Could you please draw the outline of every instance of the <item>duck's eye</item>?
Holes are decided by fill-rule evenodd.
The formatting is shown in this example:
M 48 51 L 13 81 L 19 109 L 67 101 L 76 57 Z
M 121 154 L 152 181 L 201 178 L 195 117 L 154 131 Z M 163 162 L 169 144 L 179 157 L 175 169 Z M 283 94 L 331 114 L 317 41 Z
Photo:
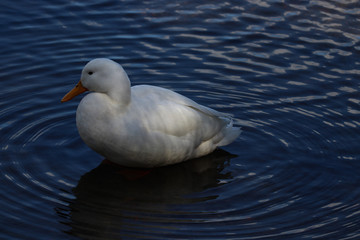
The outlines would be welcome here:
M 89 71 L 88 74 L 91 75 L 94 73 L 91 71 Z

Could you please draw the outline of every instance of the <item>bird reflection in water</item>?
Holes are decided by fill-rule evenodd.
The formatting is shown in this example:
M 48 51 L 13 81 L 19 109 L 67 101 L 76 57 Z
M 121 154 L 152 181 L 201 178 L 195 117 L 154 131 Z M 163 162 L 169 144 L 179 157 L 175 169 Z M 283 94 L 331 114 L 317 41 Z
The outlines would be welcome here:
M 107 239 L 115 236 L 120 237 L 125 233 L 134 232 L 139 235 L 143 224 L 149 227 L 159 225 L 159 217 L 170 215 L 176 220 L 175 209 L 218 198 L 217 193 L 200 193 L 205 190 L 216 187 L 222 184 L 223 180 L 232 178 L 231 173 L 226 171 L 231 159 L 235 156 L 223 150 L 219 149 L 209 155 L 175 165 L 151 169 L 137 169 L 125 168 L 111 164 L 105 160 L 96 168 L 82 176 L 73 192 L 76 198 L 70 203 L 69 214 L 71 230 L 67 233 L 81 237 L 93 237 L 90 239 Z

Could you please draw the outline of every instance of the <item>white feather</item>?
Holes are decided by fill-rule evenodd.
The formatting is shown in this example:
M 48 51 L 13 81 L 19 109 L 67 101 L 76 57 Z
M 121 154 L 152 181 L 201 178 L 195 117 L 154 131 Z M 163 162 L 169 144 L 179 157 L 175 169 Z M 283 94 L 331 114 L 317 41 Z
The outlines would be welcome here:
M 154 167 L 172 164 L 205 155 L 211 152 L 218 146 L 224 146 L 234 141 L 241 132 L 240 128 L 233 127 L 233 121 L 230 115 L 222 113 L 196 103 L 188 98 L 172 91 L 159 87 L 144 85 L 130 87 L 130 82 L 125 72 L 119 64 L 107 59 L 95 59 L 88 63 L 83 70 L 81 79 L 82 85 L 92 92 L 85 96 L 78 106 L 76 120 L 79 133 L 85 143 L 97 152 L 114 162 L 122 165 L 134 167 Z

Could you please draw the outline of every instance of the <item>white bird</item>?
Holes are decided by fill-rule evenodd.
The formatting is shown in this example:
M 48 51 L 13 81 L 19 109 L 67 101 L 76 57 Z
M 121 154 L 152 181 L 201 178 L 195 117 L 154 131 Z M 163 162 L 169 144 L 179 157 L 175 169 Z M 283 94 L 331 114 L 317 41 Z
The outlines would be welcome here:
M 76 123 L 80 136 L 88 146 L 112 162 L 129 167 L 156 167 L 178 163 L 186 160 L 203 156 L 212 152 L 217 147 L 229 144 L 235 140 L 241 132 L 240 127 L 233 127 L 233 121 L 231 115 L 225 114 L 199 104 L 186 97 L 167 89 L 148 85 L 131 86 L 128 76 L 122 67 L 117 63 L 107 58 L 99 58 L 88 62 L 82 71 L 80 82 L 64 96 L 61 102 L 65 102 L 86 91 L 91 91 L 81 100 L 76 113 Z

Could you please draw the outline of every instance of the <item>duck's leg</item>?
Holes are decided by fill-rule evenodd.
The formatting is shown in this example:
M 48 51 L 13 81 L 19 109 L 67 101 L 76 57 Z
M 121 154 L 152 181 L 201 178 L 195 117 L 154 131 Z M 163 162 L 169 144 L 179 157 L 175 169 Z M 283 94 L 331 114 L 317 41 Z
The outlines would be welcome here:
M 150 167 L 150 169 L 146 168 L 134 168 L 122 166 L 118 164 L 114 163 L 109 160 L 106 159 L 101 163 L 116 168 L 115 171 L 117 173 L 124 177 L 126 179 L 132 181 L 134 181 L 142 178 L 149 174 L 152 170 Z

